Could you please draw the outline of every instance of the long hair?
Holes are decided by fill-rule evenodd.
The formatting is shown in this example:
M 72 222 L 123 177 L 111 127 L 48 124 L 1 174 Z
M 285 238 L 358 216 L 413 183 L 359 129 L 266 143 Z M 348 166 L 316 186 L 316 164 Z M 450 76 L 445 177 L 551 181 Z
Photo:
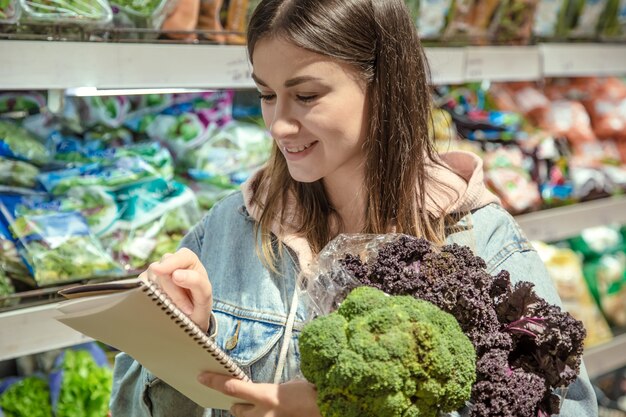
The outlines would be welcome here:
M 366 83 L 369 121 L 364 147 L 365 155 L 365 187 L 367 199 L 364 233 L 386 233 L 391 230 L 425 238 L 440 243 L 444 240 L 445 212 L 433 215 L 426 211 L 426 188 L 434 186 L 429 179 L 427 166 L 435 161 L 435 151 L 429 132 L 431 102 L 428 65 L 414 24 L 403 0 L 262 0 L 253 14 L 248 29 L 248 54 L 253 65 L 253 53 L 259 40 L 271 37 L 278 37 L 307 50 L 336 59 L 353 67 Z M 291 178 L 284 157 L 275 143 L 270 160 L 253 185 L 253 190 L 263 189 L 263 193 L 254 191 L 253 201 L 263 209 L 256 231 L 261 234 L 261 252 L 265 261 L 273 265 L 275 259 L 270 228 L 275 221 L 285 222 L 285 209 L 289 193 L 293 195 L 300 208 L 296 226 L 296 232 L 307 238 L 314 253 L 318 253 L 334 236 L 330 224 L 336 214 L 327 198 L 322 182 L 300 183 Z

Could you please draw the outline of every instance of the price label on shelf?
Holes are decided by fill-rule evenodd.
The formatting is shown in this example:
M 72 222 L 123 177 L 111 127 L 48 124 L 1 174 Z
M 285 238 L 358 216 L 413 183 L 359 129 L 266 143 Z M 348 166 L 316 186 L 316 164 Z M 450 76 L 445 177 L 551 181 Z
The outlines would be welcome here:
M 465 75 L 465 81 L 480 81 L 484 80 L 501 81 L 514 81 L 537 80 L 542 78 L 541 61 L 538 47 L 528 46 L 507 47 L 503 46 L 490 46 L 488 47 L 467 47 L 466 52 Z

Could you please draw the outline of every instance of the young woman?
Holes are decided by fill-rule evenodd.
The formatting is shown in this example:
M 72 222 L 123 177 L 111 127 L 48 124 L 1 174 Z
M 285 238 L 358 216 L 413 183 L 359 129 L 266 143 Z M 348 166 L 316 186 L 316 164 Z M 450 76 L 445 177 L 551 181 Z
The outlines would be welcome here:
M 199 375 L 200 382 L 243 400 L 229 411 L 236 417 L 318 417 L 315 388 L 300 377 L 297 339 L 307 311 L 296 290 L 299 274 L 307 271 L 316 254 L 338 233 L 378 233 L 397 232 L 423 237 L 438 243 L 455 242 L 468 245 L 485 260 L 491 273 L 507 269 L 513 280 L 532 280 L 541 296 L 554 303 L 560 302 L 541 261 L 510 215 L 497 204 L 497 199 L 484 188 L 481 161 L 473 155 L 459 152 L 436 156 L 428 133 L 430 101 L 426 61 L 414 27 L 403 0 L 263 0 L 253 15 L 248 32 L 249 57 L 261 99 L 264 120 L 275 142 L 270 162 L 236 193 L 216 205 L 182 242 L 182 249 L 150 266 L 149 271 L 190 318 L 213 335 L 218 343 L 248 372 L 254 382 L 247 383 L 214 374 Z M 153 376 L 129 356 L 121 353 L 116 360 L 114 391 L 111 406 L 113 416 L 174 416 L 229 415 L 226 411 L 202 409 Z M 584 368 L 579 378 L 570 388 L 561 413 L 566 416 L 597 416 L 595 398 Z

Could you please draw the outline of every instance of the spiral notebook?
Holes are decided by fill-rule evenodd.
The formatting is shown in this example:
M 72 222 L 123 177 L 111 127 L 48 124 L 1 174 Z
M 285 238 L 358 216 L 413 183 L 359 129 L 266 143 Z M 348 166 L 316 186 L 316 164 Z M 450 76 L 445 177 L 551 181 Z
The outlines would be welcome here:
M 247 376 L 228 355 L 175 305 L 156 283 L 137 279 L 117 282 L 76 286 L 59 292 L 69 300 L 61 302 L 57 308 L 57 320 L 78 331 L 128 354 L 159 378 L 201 406 L 216 409 L 228 409 L 235 403 L 242 401 L 211 389 L 199 383 L 196 378 L 203 370 L 229 375 L 247 381 Z

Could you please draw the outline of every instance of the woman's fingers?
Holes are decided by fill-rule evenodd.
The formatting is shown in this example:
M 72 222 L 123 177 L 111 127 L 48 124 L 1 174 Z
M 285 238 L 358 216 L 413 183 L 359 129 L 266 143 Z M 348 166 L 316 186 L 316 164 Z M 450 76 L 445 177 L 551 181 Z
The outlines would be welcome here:
M 175 270 L 182 269 L 200 269 L 204 270 L 204 268 L 200 263 L 196 254 L 187 248 L 182 248 L 174 254 L 167 254 L 162 257 L 161 262 L 155 263 L 150 266 L 155 273 L 162 275 L 171 275 Z

